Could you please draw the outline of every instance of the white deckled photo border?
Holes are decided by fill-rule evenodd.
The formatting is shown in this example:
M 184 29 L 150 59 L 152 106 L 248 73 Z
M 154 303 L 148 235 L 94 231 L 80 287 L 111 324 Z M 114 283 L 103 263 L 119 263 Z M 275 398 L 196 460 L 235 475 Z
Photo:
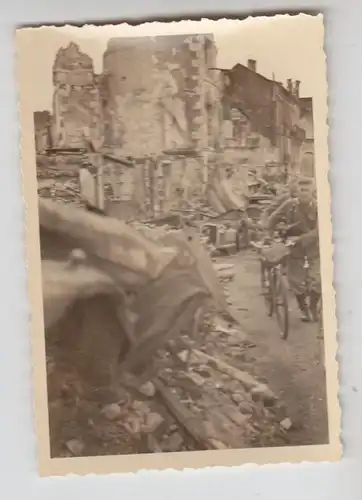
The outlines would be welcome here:
M 208 467 L 213 465 L 232 466 L 243 464 L 258 464 L 287 463 L 310 461 L 335 461 L 341 458 L 340 429 L 340 409 L 338 397 L 337 327 L 335 308 L 335 294 L 333 284 L 333 251 L 331 209 L 331 198 L 329 182 L 327 85 L 323 18 L 322 14 L 312 19 L 315 24 L 318 19 L 318 29 L 312 30 L 316 40 L 316 57 L 318 61 L 318 72 L 315 76 L 314 110 L 316 169 L 321 248 L 324 321 L 326 336 L 325 341 L 329 428 L 330 441 L 328 445 L 295 447 L 175 453 L 167 454 L 74 458 L 50 459 L 48 426 L 43 326 L 43 316 L 39 246 L 38 221 L 33 115 L 31 105 L 33 97 L 28 82 L 28 76 L 31 69 L 31 56 L 28 51 L 31 44 L 33 29 L 25 29 L 17 32 L 17 76 L 19 88 L 19 101 L 21 132 L 21 157 L 24 199 L 26 204 L 26 243 L 31 314 L 33 385 L 35 420 L 37 433 L 38 461 L 41 475 L 90 474 L 101 474 L 121 472 L 133 472 L 144 469 L 178 469 Z M 152 33 L 157 34 L 195 31 L 196 22 L 185 21 L 180 23 L 148 23 L 135 27 L 127 25 L 98 27 L 90 25 L 79 28 L 67 26 L 59 29 L 81 37 L 94 37 L 101 33 L 120 31 L 135 35 Z M 269 26 L 283 16 L 276 16 L 276 19 L 262 18 L 256 20 L 263 28 L 263 37 Z M 36 29 L 44 31 L 44 44 L 52 36 L 50 27 Z M 298 21 L 308 23 L 312 17 L 301 13 Z M 205 31 L 201 25 L 196 31 Z

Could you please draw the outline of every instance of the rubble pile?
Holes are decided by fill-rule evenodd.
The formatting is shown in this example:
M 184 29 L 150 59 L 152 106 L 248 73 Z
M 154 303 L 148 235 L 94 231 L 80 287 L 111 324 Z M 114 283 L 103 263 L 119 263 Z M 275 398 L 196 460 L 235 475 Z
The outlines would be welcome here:
M 39 179 L 45 178 L 68 177 L 72 177 L 77 176 L 78 171 L 81 158 L 73 155 L 68 156 L 64 155 L 53 155 L 49 156 L 45 155 L 40 155 L 36 157 L 37 177 Z
M 283 446 L 287 441 L 291 424 L 281 403 L 264 383 L 256 380 L 248 371 L 248 357 L 252 346 L 243 332 L 227 325 L 220 319 L 213 317 L 203 325 L 201 337 L 190 353 L 181 342 L 160 352 L 157 358 L 157 377 L 133 391 L 126 382 L 120 402 L 100 406 L 88 401 L 78 393 L 73 393 L 73 403 L 67 399 L 65 424 L 62 428 L 62 439 L 57 448 L 53 445 L 54 456 L 89 456 L 93 454 L 146 453 L 239 448 L 254 446 Z M 69 418 L 69 407 L 73 408 L 73 419 Z M 56 410 L 51 403 L 50 412 Z M 185 343 L 190 341 L 185 335 Z
M 133 221 L 129 224 L 148 238 L 152 239 L 154 241 L 158 241 L 162 239 L 168 234 L 179 231 L 177 229 L 173 228 L 166 224 L 164 225 L 157 225 L 149 223 L 144 223 L 137 221 Z
M 44 198 L 48 198 L 66 204 L 74 204 L 77 206 L 82 206 L 82 201 L 79 189 L 79 185 L 77 181 L 71 178 L 68 181 L 58 182 L 55 180 L 44 180 L 38 182 L 38 193 L 40 197 Z
M 38 191 L 38 195 L 43 198 L 48 198 L 66 204 L 74 204 L 79 207 L 81 203 L 78 176 L 78 167 L 74 159 L 65 157 L 60 159 L 56 157 L 49 157 L 45 156 L 37 160 L 37 169 Z
M 47 333 L 48 382 L 51 446 L 52 456 L 84 456 L 149 452 L 242 448 L 253 446 L 279 446 L 288 441 L 287 416 L 281 403 L 264 382 L 256 380 L 251 374 L 253 345 L 234 319 L 223 314 L 210 302 L 196 324 L 185 323 L 176 337 L 172 336 L 157 345 L 157 350 L 143 358 L 153 369 L 138 377 L 123 371 L 118 378 L 117 399 L 94 399 L 94 393 L 79 378 L 79 373 L 71 350 L 64 354 L 59 338 L 65 343 L 65 333 L 73 344 L 83 335 L 82 343 L 71 349 L 92 349 L 92 355 L 84 366 L 85 371 L 89 365 L 91 380 L 95 375 L 94 370 L 103 362 L 103 377 L 109 374 L 110 368 L 118 358 L 117 347 L 121 333 L 121 326 L 111 309 L 115 299 L 111 298 L 101 306 L 99 299 L 88 300 L 75 308 L 63 325 L 57 326 L 58 336 L 51 332 Z M 201 237 L 201 248 L 195 246 L 193 255 L 199 267 L 198 271 L 209 287 L 213 288 L 212 268 L 226 303 L 231 303 L 227 288 L 234 275 L 234 264 L 209 259 L 208 265 L 204 253 L 206 239 Z M 179 230 L 171 224 L 150 221 L 134 223 L 127 225 L 154 242 L 164 241 L 169 245 L 179 243 L 179 249 L 186 250 L 187 238 L 182 239 L 182 234 L 200 234 L 197 228 Z M 74 223 L 80 224 L 79 229 L 74 226 L 72 230 L 78 237 L 82 231 L 82 216 L 78 215 Z M 46 224 L 52 222 L 58 209 L 45 205 L 42 210 L 49 210 L 53 217 Z M 84 219 L 94 224 L 94 231 L 99 221 L 84 213 Z M 121 226 L 109 222 L 109 236 Z M 149 311 L 156 322 L 164 312 Z M 122 238 L 138 239 L 130 232 Z M 60 216 L 67 227 L 65 210 Z M 125 255 L 117 250 L 112 259 Z M 96 240 L 87 244 L 98 248 Z M 113 246 L 107 250 L 110 260 Z M 149 252 L 156 251 L 157 246 L 151 246 Z M 144 308 L 149 309 L 150 305 L 144 301 Z M 136 343 L 135 354 L 139 357 L 139 352 Z M 113 279 L 119 279 L 113 272 Z M 84 237 L 89 237 L 89 230 Z

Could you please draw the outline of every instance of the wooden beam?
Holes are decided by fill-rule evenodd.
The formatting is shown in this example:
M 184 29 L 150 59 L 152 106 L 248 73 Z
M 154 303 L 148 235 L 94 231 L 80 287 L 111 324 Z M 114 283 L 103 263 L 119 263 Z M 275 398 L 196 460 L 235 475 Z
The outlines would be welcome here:
M 116 163 L 121 164 L 128 167 L 134 167 L 134 162 L 133 160 L 129 160 L 125 158 L 119 158 L 112 155 L 108 153 L 102 153 L 102 155 L 104 159 L 109 160 Z
M 153 382 L 161 399 L 167 408 L 189 437 L 204 449 L 227 449 L 227 446 L 215 439 L 209 439 L 203 428 L 203 422 L 200 418 L 196 417 L 194 413 L 187 409 L 183 404 L 179 402 L 178 398 L 174 396 L 169 388 L 167 388 L 157 377 Z

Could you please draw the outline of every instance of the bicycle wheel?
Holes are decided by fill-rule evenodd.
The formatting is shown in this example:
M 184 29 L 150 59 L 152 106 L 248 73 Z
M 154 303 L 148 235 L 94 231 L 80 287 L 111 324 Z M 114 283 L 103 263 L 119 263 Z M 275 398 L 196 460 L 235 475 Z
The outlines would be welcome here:
M 273 290 L 274 308 L 280 329 L 281 337 L 284 341 L 288 338 L 289 332 L 289 318 L 288 295 L 288 284 L 285 276 L 278 271 L 277 271 L 274 276 Z
M 260 264 L 261 264 L 260 272 L 261 280 L 261 284 L 262 294 L 264 299 L 268 314 L 268 316 L 272 316 L 273 312 L 273 306 L 272 293 L 271 284 L 272 278 L 270 270 L 266 268 L 265 263 L 261 260 Z

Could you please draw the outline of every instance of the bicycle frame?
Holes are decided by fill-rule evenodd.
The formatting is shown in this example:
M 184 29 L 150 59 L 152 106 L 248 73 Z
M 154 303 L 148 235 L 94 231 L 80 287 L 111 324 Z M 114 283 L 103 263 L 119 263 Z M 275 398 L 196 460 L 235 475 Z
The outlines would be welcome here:
M 264 270 L 264 274 L 266 270 L 267 272 L 267 274 L 273 279 L 274 279 L 280 275 L 285 275 L 286 273 L 285 266 L 282 264 L 280 263 L 273 266 L 268 266 L 268 268 L 265 267 Z M 260 259 L 263 267 L 264 263 L 264 262 L 262 258 Z M 270 283 L 266 284 L 269 285 Z
M 266 265 L 266 260 L 260 255 L 261 271 L 261 285 L 268 312 L 268 316 L 272 317 L 275 312 L 276 315 L 282 339 L 287 339 L 289 332 L 289 326 L 288 299 L 287 290 L 288 288 L 285 275 L 286 272 L 283 260 L 275 265 Z M 253 242 L 253 247 L 257 248 L 259 254 L 268 245 L 261 245 Z

